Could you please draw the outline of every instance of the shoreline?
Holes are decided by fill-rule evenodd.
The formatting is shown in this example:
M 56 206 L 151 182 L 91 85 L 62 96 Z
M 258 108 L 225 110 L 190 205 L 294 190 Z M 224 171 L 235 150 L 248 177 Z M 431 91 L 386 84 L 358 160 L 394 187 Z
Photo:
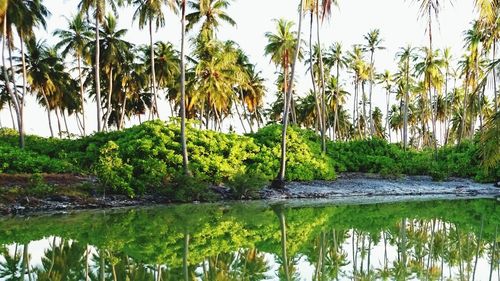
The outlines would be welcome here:
M 429 176 L 406 176 L 390 178 L 383 177 L 377 174 L 351 173 L 343 173 L 334 181 L 287 182 L 285 189 L 281 190 L 275 190 L 268 187 L 261 190 L 258 198 L 236 200 L 230 198 L 228 188 L 211 186 L 211 190 L 219 197 L 214 202 L 252 201 L 259 200 L 292 203 L 298 201 L 308 201 L 312 204 L 331 203 L 378 203 L 408 200 L 463 199 L 486 198 L 500 198 L 500 189 L 493 184 L 480 184 L 468 179 L 453 178 L 442 182 L 434 182 Z M 38 197 L 29 195 L 16 198 L 10 202 L 0 201 L 0 216 L 17 215 L 33 215 L 49 212 L 64 212 L 76 210 L 103 209 L 174 204 L 178 203 L 161 194 L 149 194 L 133 198 L 122 195 L 109 194 L 105 196 L 95 193 L 86 196 L 81 194 L 58 194 Z M 73 184 L 95 184 L 95 179 L 91 177 L 62 175 L 44 175 L 43 177 L 49 179 L 47 183 L 59 185 L 63 190 Z M 19 184 L 19 179 L 23 179 L 25 183 L 29 182 L 30 175 L 9 175 L 1 174 L 0 179 L 0 189 L 7 189 L 6 178 L 18 179 L 15 183 Z M 198 200 L 186 203 L 199 203 Z

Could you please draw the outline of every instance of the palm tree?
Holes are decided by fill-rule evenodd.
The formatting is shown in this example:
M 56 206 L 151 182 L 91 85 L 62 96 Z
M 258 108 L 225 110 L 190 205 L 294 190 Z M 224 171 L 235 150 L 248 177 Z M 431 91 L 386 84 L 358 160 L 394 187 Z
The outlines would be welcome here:
M 326 63 L 330 69 L 335 66 L 336 71 L 335 75 L 336 85 L 337 87 L 336 92 L 336 96 L 340 96 L 340 70 L 348 67 L 348 62 L 344 56 L 341 43 L 335 42 L 330 48 L 328 53 L 326 57 Z M 334 124 L 333 135 L 332 140 L 336 140 L 336 131 L 335 129 L 336 123 L 334 120 Z M 338 113 L 336 110 L 334 119 L 338 121 Z
M 112 10 L 116 13 L 117 7 L 123 5 L 124 0 L 81 0 L 78 6 L 80 13 L 84 13 L 88 14 L 93 9 L 93 16 L 95 20 L 95 57 L 94 61 L 95 65 L 94 69 L 95 75 L 95 88 L 97 111 L 97 131 L 99 132 L 104 128 L 101 126 L 102 118 L 101 95 L 101 91 L 100 66 L 100 62 L 101 58 L 100 53 L 100 24 L 105 21 L 106 15 L 107 5 L 111 6 Z
M 383 84 L 383 86 L 386 91 L 386 110 L 387 114 L 386 115 L 385 132 L 389 132 L 388 130 L 390 129 L 388 125 L 389 125 L 389 112 L 390 94 L 394 83 L 394 79 L 391 74 L 389 70 L 385 70 L 384 72 L 378 75 L 377 76 L 378 83 Z
M 411 74 L 410 73 L 413 67 L 413 66 L 410 64 L 416 60 L 415 49 L 409 45 L 409 46 L 400 49 L 396 56 L 399 58 L 400 67 L 402 71 L 400 71 L 402 75 L 399 75 L 399 79 L 404 80 L 404 112 L 403 117 L 404 121 L 403 132 L 403 146 L 406 150 L 408 143 L 408 108 L 410 103 L 410 99 L 409 95 L 411 86 L 410 81 Z
M 336 130 L 340 129 L 339 122 L 339 112 L 343 105 L 346 101 L 346 96 L 350 94 L 340 87 L 338 81 L 336 77 L 331 77 L 327 82 L 326 88 L 327 88 L 326 95 L 327 93 L 327 102 L 329 107 L 334 113 L 333 119 L 332 124 L 333 122 L 332 131 L 333 136 L 332 139 L 335 140 L 336 138 Z
M 237 23 L 224 11 L 229 7 L 231 0 L 200 0 L 198 1 L 189 1 L 188 4 L 193 11 L 185 17 L 188 21 L 187 27 L 187 31 L 192 30 L 195 25 L 200 22 L 203 21 L 200 33 L 200 39 L 203 41 L 209 41 L 215 38 L 215 33 L 220 25 L 221 21 L 229 24 L 234 27 Z
M 373 120 L 371 119 L 372 113 L 372 98 L 374 79 L 374 74 L 375 70 L 374 63 L 375 63 L 374 56 L 376 50 L 382 50 L 386 48 L 381 46 L 382 41 L 384 40 L 380 38 L 380 29 L 375 29 L 370 31 L 367 35 L 363 36 L 367 44 L 363 46 L 363 50 L 370 53 L 370 64 L 372 71 L 369 80 L 370 83 L 369 88 L 369 105 L 370 127 L 370 136 L 373 136 L 374 131 Z
M 445 77 L 444 94 L 443 92 L 444 98 L 443 97 L 444 105 L 444 119 L 445 133 L 443 143 L 445 146 L 448 142 L 448 109 L 449 107 L 447 102 L 448 88 L 448 84 L 450 72 L 450 68 L 452 61 L 451 49 L 449 48 L 445 48 L 442 54 L 442 60 L 445 70 Z
M 175 12 L 177 11 L 173 0 L 131 0 L 133 5 L 137 7 L 132 20 L 138 20 L 139 27 L 141 30 L 147 25 L 149 29 L 150 49 L 150 57 L 151 61 L 150 65 L 151 69 L 151 88 L 154 99 L 154 104 L 155 108 L 153 110 L 159 119 L 159 116 L 157 98 L 157 81 L 156 77 L 155 64 L 153 32 L 153 23 L 156 31 L 165 25 L 165 15 L 163 11 L 163 4 L 166 3 L 169 9 Z
M 12 59 L 13 31 L 14 26 L 20 39 L 21 64 L 22 86 L 22 90 L 20 95 L 16 95 L 15 91 L 11 90 L 9 85 L 7 88 L 13 102 L 17 117 L 19 134 L 19 146 L 24 149 L 24 109 L 25 99 L 27 95 L 27 77 L 25 59 L 25 55 L 24 42 L 34 36 L 34 29 L 40 26 L 46 28 L 46 23 L 45 18 L 50 14 L 46 7 L 42 4 L 40 0 L 28 0 L 24 1 L 10 1 L 2 4 L 4 12 L 2 20 L 3 30 L 4 44 L 7 44 L 9 51 L 10 63 L 12 69 Z M 5 81 L 9 81 L 6 69 L 5 59 L 3 60 Z M 12 82 L 15 90 L 17 87 L 15 80 L 15 73 L 12 73 Z
M 281 148 L 280 169 L 277 177 L 273 184 L 274 188 L 283 188 L 284 186 L 286 163 L 286 143 L 289 109 L 292 98 L 292 91 L 296 64 L 301 56 L 300 47 L 301 41 L 302 15 L 304 0 L 300 0 L 299 17 L 299 25 L 297 33 L 290 31 L 293 26 L 293 22 L 282 19 L 276 21 L 278 32 L 275 34 L 267 32 L 265 35 L 269 42 L 265 49 L 265 54 L 271 56 L 271 60 L 275 65 L 283 70 L 284 80 L 284 98 L 283 123 Z M 292 69 L 289 81 L 288 83 L 288 72 L 290 65 Z
M 54 32 L 54 35 L 60 37 L 60 41 L 55 46 L 56 49 L 62 49 L 61 53 L 63 57 L 67 57 L 71 52 L 76 58 L 77 64 L 80 95 L 80 99 L 82 119 L 82 125 L 83 135 L 86 135 L 86 123 L 84 103 L 85 103 L 84 88 L 82 69 L 82 57 L 87 53 L 88 43 L 90 42 L 92 34 L 89 29 L 81 14 L 78 14 L 71 19 L 68 19 L 68 27 L 66 30 L 58 29 Z

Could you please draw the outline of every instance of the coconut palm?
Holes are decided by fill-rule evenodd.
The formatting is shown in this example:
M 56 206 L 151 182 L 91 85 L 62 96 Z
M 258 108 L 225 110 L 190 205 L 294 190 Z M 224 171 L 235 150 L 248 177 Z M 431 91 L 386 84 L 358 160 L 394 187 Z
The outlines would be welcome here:
M 71 19 L 67 19 L 68 26 L 66 30 L 58 29 L 54 32 L 54 35 L 59 37 L 60 41 L 55 46 L 56 49 L 61 50 L 62 57 L 66 57 L 71 54 L 76 57 L 77 64 L 80 95 L 80 99 L 82 119 L 82 125 L 83 135 L 86 135 L 86 123 L 84 103 L 85 103 L 85 96 L 82 68 L 82 59 L 85 54 L 88 53 L 88 43 L 90 42 L 92 34 L 89 27 L 83 18 L 81 14 L 78 14 Z
M 370 136 L 373 136 L 374 132 L 373 120 L 371 120 L 372 112 L 372 100 L 373 86 L 375 78 L 374 76 L 375 68 L 374 66 L 375 62 L 374 55 L 376 50 L 382 50 L 386 48 L 381 45 L 383 40 L 380 36 L 380 29 L 375 29 L 368 32 L 364 37 L 367 44 L 363 46 L 363 50 L 370 53 L 370 64 L 372 71 L 369 80 L 369 105 L 370 127 Z
M 382 73 L 377 75 L 376 78 L 379 84 L 382 84 L 384 89 L 386 90 L 386 113 L 387 111 L 386 118 L 385 127 L 384 131 L 388 133 L 389 127 L 389 113 L 389 109 L 390 95 L 392 88 L 394 84 L 394 78 L 390 72 L 389 70 L 386 70 Z
M 99 132 L 104 128 L 101 126 L 102 118 L 101 95 L 101 84 L 100 73 L 101 69 L 100 64 L 101 59 L 100 50 L 100 26 L 106 19 L 108 5 L 116 15 L 117 11 L 117 6 L 122 6 L 125 0 L 80 0 L 78 6 L 80 13 L 88 15 L 93 10 L 93 17 L 95 21 L 95 39 L 94 66 L 95 90 L 97 110 L 97 131 Z
M 395 76 L 400 78 L 400 85 L 404 85 L 404 110 L 403 117 L 404 121 L 403 132 L 403 146 L 406 150 L 408 142 L 408 108 L 410 104 L 410 91 L 411 85 L 410 81 L 411 75 L 410 71 L 412 71 L 413 67 L 412 63 L 416 60 L 415 49 L 409 45 L 408 46 L 400 49 L 396 56 L 397 56 L 399 60 L 400 70 L 400 75 Z
M 154 99 L 154 108 L 151 110 L 156 113 L 157 118 L 159 118 L 157 98 L 157 83 L 154 58 L 155 59 L 154 53 L 153 24 L 156 31 L 165 25 L 165 15 L 163 11 L 164 5 L 165 3 L 169 9 L 175 12 L 178 10 L 173 0 L 130 0 L 136 8 L 133 16 L 133 20 L 137 20 L 139 27 L 141 30 L 148 25 L 149 31 L 150 58 L 151 60 L 150 64 L 151 70 L 151 89 Z
M 106 104 L 106 111 L 103 118 L 104 122 L 103 129 L 108 129 L 112 110 L 112 100 L 114 81 L 120 80 L 116 78 L 120 72 L 122 67 L 127 64 L 122 64 L 122 62 L 126 62 L 128 56 L 134 56 L 131 54 L 132 44 L 122 38 L 127 34 L 127 29 L 119 29 L 117 21 L 113 15 L 109 14 L 105 19 L 102 25 L 102 37 L 97 45 L 96 52 L 98 48 L 102 54 L 100 66 L 102 63 L 102 71 L 107 75 L 106 79 L 107 83 L 106 87 L 107 91 Z
M 292 99 L 292 87 L 294 79 L 295 69 L 296 64 L 301 57 L 300 46 L 301 40 L 302 14 L 304 0 L 300 0 L 299 19 L 299 23 L 298 32 L 290 31 L 294 23 L 281 19 L 276 21 L 277 25 L 277 33 L 275 34 L 268 32 L 265 35 L 269 42 L 265 48 L 265 54 L 271 56 L 271 60 L 277 67 L 282 69 L 284 77 L 284 102 L 283 119 L 282 138 L 281 149 L 280 170 L 274 184 L 275 187 L 284 187 L 285 172 L 286 166 L 286 134 L 288 122 L 289 107 Z M 289 74 L 287 73 L 291 65 L 291 69 L 290 79 L 288 79 Z
M 8 1 L 8 3 L 3 3 L 4 14 L 2 20 L 4 45 L 5 43 L 9 50 L 9 56 L 11 68 L 14 71 L 12 63 L 12 48 L 14 40 L 14 29 L 16 30 L 20 41 L 21 64 L 22 90 L 20 95 L 15 95 L 15 92 L 8 86 L 8 92 L 11 97 L 16 112 L 19 132 L 19 146 L 24 149 L 24 111 L 25 99 L 27 95 L 27 77 L 25 59 L 25 41 L 33 37 L 35 28 L 40 27 L 46 28 L 46 23 L 45 19 L 50 13 L 40 0 L 27 0 L 25 1 Z M 3 59 L 4 71 L 4 77 L 6 81 L 10 81 L 7 73 L 5 59 Z M 17 89 L 15 74 L 11 72 L 13 88 Z
M 336 96 L 340 96 L 340 70 L 347 68 L 348 62 L 343 53 L 343 49 L 341 43 L 335 42 L 330 48 L 326 56 L 325 61 L 328 67 L 333 69 L 335 66 L 335 80 L 337 81 L 336 85 L 337 87 L 336 92 Z M 332 140 L 336 140 L 336 131 L 337 130 L 333 129 L 333 133 Z M 334 121 L 334 126 L 338 123 Z M 334 119 L 338 119 L 337 115 Z
M 199 1 L 189 1 L 188 4 L 193 11 L 185 17 L 188 20 L 187 31 L 192 30 L 196 24 L 202 21 L 202 26 L 200 32 L 200 39 L 203 41 L 209 41 L 215 38 L 215 33 L 222 22 L 228 23 L 232 26 L 236 26 L 236 22 L 224 11 L 229 7 L 231 0 L 201 0 Z

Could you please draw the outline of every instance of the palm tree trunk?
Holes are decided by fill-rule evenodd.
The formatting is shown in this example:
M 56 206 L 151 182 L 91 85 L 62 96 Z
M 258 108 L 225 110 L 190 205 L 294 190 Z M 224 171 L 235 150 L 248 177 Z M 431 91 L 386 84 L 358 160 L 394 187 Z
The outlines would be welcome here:
M 468 74 L 466 74 L 465 85 L 465 89 L 463 102 L 463 106 L 461 119 L 461 123 L 460 132 L 458 138 L 458 144 L 461 144 L 462 139 L 465 133 L 466 117 L 467 100 L 468 92 Z
M 12 111 L 12 107 L 11 102 L 12 101 L 8 100 L 8 104 L 9 110 L 10 115 L 12 124 L 12 128 L 15 130 L 16 128 L 14 116 Z
M 180 67 L 181 75 L 181 96 L 180 101 L 181 125 L 181 142 L 182 146 L 183 166 L 184 174 L 187 175 L 189 174 L 188 161 L 187 147 L 186 140 L 186 121 L 185 94 L 185 44 L 186 22 L 185 18 L 186 14 L 186 0 L 181 0 L 181 11 L 182 15 L 181 22 L 181 63 Z
M 107 107 L 106 112 L 104 118 L 104 122 L 103 126 L 104 130 L 109 130 L 109 119 L 111 115 L 112 106 L 111 105 L 112 103 L 111 98 L 112 100 L 113 84 L 113 80 L 112 82 L 113 76 L 113 67 L 110 67 L 110 70 L 108 76 L 108 90 L 107 103 Z
M 121 111 L 119 122 L 118 129 L 121 130 L 124 126 L 124 121 L 126 109 L 127 102 L 127 98 L 125 94 L 122 106 Z
M 57 121 L 58 129 L 59 138 L 62 138 L 62 131 L 61 122 L 58 109 L 57 108 L 53 111 L 55 111 Z
M 288 121 L 288 111 L 291 101 L 293 84 L 295 72 L 296 65 L 298 60 L 300 47 L 302 27 L 302 15 L 304 0 L 300 0 L 299 15 L 298 35 L 296 48 L 295 51 L 290 80 L 290 87 L 287 88 L 288 94 L 285 90 L 285 101 L 283 119 L 282 136 L 281 147 L 280 170 L 277 178 L 273 183 L 274 188 L 283 188 L 284 186 L 286 165 L 286 141 Z
M 26 85 L 27 77 L 26 62 L 25 57 L 24 44 L 22 36 L 19 36 L 20 40 L 21 53 L 22 65 L 22 80 L 23 82 L 21 100 L 20 107 L 21 125 L 22 131 L 20 135 L 20 145 L 23 149 L 25 144 L 24 137 L 24 110 L 25 98 L 27 95 L 27 87 Z
M 319 1 L 316 1 L 316 14 L 317 40 L 319 52 L 319 62 L 320 68 L 321 90 L 321 101 L 322 109 L 321 107 L 322 123 L 322 151 L 326 154 L 326 137 L 327 121 L 326 123 L 327 118 L 326 105 L 325 82 L 325 77 L 323 61 L 322 54 L 320 30 L 319 9 Z
M 96 44 L 95 63 L 95 80 L 96 94 L 97 116 L 97 132 L 101 132 L 102 129 L 101 118 L 102 113 L 101 112 L 102 109 L 101 104 L 101 98 L 100 75 L 100 34 L 99 17 L 98 13 L 97 13 L 95 21 Z
M 315 103 L 317 114 L 317 118 L 319 125 L 318 127 L 321 127 L 322 121 L 322 116 L 321 112 L 319 99 L 317 95 L 318 94 L 314 72 L 314 69 L 313 64 L 314 66 L 313 55 L 314 57 L 312 42 L 313 33 L 313 29 L 314 11 L 311 11 L 310 20 L 310 30 L 309 43 L 310 65 L 310 71 L 313 90 L 315 97 Z
M 387 90 L 386 95 L 386 118 L 385 129 L 388 133 L 389 142 L 391 142 L 391 137 L 389 121 L 390 104 L 389 98 L 390 100 L 390 92 L 391 91 Z M 406 126 L 403 127 L 406 128 Z
M 448 103 L 447 99 L 448 89 L 448 82 L 449 68 L 447 65 L 446 69 L 445 80 L 444 102 L 444 122 L 443 126 L 445 126 L 445 130 L 443 138 L 443 143 L 446 147 L 448 141 L 448 137 L 447 134 L 448 130 L 446 124 L 447 126 L 448 110 Z
M 245 127 L 243 119 L 241 114 L 239 110 L 239 108 L 237 102 L 235 102 L 235 108 L 241 124 L 245 134 L 247 133 L 246 127 Z M 244 108 L 244 105 L 243 106 Z
M 338 119 L 338 114 L 340 98 L 340 84 L 339 80 L 340 66 L 338 61 L 336 64 L 336 82 L 337 80 L 336 89 L 336 99 L 335 107 L 334 124 L 333 135 L 332 139 L 334 142 L 337 138 L 336 131 Z
M 69 136 L 69 130 L 66 116 L 65 111 L 66 110 L 60 109 L 62 117 L 63 117 L 63 119 L 66 131 L 66 135 Z
M 51 120 L 50 107 L 49 102 L 44 90 L 41 91 L 44 100 L 47 112 L 48 121 L 49 127 L 51 133 L 51 137 L 54 138 L 54 134 L 52 125 Z
M 493 67 L 493 81 L 494 99 L 494 103 L 495 113 L 499 112 L 498 111 L 498 107 L 497 92 L 496 72 L 496 69 L 494 65 Z M 496 53 L 496 40 L 493 40 L 493 60 L 491 61 L 495 61 Z
M 374 66 L 374 52 L 372 49 L 370 59 L 371 72 L 370 75 L 369 94 L 369 117 L 368 117 L 370 121 L 370 137 L 373 137 L 374 131 L 374 127 L 372 115 L 372 98 L 373 88 L 373 84 L 374 76 L 373 78 Z
M 493 275 L 493 271 L 495 264 L 498 265 L 495 260 L 496 258 L 496 254 L 497 242 L 495 238 L 493 241 L 493 245 L 491 253 L 491 260 L 489 276 L 489 280 L 494 280 L 492 279 Z M 492 237 L 499 237 L 497 236 L 498 232 L 498 224 L 495 228 L 495 236 Z
M 282 205 L 281 207 L 280 205 L 279 208 L 278 214 L 280 227 L 281 237 L 281 243 L 282 253 L 283 265 L 286 278 L 287 281 L 289 281 L 290 277 L 288 265 L 287 248 L 287 233 L 286 220 Z M 302 6 L 301 9 L 299 10 L 302 10 Z
M 403 136 L 403 145 L 405 150 L 407 149 L 408 145 L 408 117 L 409 97 L 409 65 L 410 61 L 408 56 L 406 63 L 406 74 L 405 72 L 406 78 L 406 85 L 404 101 L 404 120 L 403 131 L 404 129 Z
M 81 111 L 82 117 L 82 126 L 83 136 L 86 136 L 86 130 L 85 111 L 85 104 L 84 91 L 83 78 L 81 68 L 81 56 L 79 55 L 77 55 L 77 62 L 78 72 L 80 92 Z
M 12 56 L 10 45 L 7 41 L 8 41 L 7 35 L 7 15 L 5 13 L 3 23 L 3 33 L 4 35 L 2 49 L 2 56 L 4 77 L 5 81 L 9 81 L 8 73 L 6 68 L 5 55 L 5 48 L 6 44 L 8 49 L 10 62 L 11 70 L 13 74 L 12 81 L 14 88 L 12 91 L 8 82 L 5 83 L 8 92 L 14 105 L 14 108 L 16 113 L 19 136 L 19 146 L 24 149 L 24 135 L 23 120 L 22 111 L 21 107 L 22 107 L 21 101 L 18 96 L 16 90 L 17 88 L 13 71 Z
M 150 48 L 151 63 L 152 83 L 152 93 L 154 98 L 154 102 L 155 112 L 158 119 L 160 118 L 159 113 L 157 97 L 156 75 L 155 70 L 155 56 L 154 52 L 153 35 L 152 21 L 152 17 L 149 18 Z
M 365 86 L 365 82 L 362 82 L 362 110 L 364 126 L 363 127 L 363 138 L 366 138 L 367 132 L 366 134 L 367 120 L 368 118 L 366 114 L 366 100 Z
M 24 279 L 25 274 L 28 274 L 28 280 L 31 281 L 32 279 L 29 263 L 29 255 L 28 244 L 24 244 L 23 249 L 23 259 L 21 272 L 22 274 L 22 279 Z

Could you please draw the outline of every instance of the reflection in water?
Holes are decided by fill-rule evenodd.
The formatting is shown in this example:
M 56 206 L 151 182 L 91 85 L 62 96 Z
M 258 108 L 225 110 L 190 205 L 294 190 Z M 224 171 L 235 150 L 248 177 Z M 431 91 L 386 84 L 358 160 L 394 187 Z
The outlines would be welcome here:
M 315 207 L 288 207 L 283 205 L 267 206 L 260 203 L 228 205 L 187 205 L 106 212 L 87 212 L 65 215 L 0 219 L 0 280 L 111 280 L 115 281 L 128 280 L 305 280 L 499 280 L 500 272 L 499 264 L 500 256 L 498 228 L 500 216 L 495 200 L 474 200 L 470 201 L 444 201 L 362 205 L 346 205 Z

